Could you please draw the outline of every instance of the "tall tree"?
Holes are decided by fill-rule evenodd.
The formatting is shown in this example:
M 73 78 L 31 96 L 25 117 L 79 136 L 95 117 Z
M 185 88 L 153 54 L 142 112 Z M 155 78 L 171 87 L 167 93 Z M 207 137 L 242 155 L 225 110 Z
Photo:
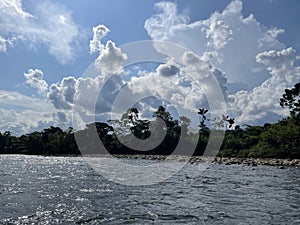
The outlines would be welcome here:
M 285 92 L 280 100 L 280 105 L 283 107 L 288 107 L 290 111 L 290 114 L 292 118 L 296 118 L 299 122 L 300 118 L 300 83 L 296 83 L 293 88 L 289 89 L 285 89 Z

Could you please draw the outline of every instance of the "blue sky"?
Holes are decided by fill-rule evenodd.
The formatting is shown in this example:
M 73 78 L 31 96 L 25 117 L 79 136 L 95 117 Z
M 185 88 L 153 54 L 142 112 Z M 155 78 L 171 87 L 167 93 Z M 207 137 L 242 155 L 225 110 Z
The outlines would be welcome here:
M 86 1 L 54 0 L 0 0 L 0 59 L 1 73 L 0 92 L 0 131 L 11 130 L 15 135 L 43 129 L 51 125 L 66 127 L 72 126 L 72 108 L 75 102 L 81 107 L 86 107 L 85 113 L 90 114 L 87 104 L 90 95 L 96 94 L 102 82 L 107 76 L 116 75 L 111 86 L 107 85 L 103 99 L 97 100 L 96 111 L 101 113 L 100 118 L 108 118 L 106 114 L 112 111 L 108 105 L 126 81 L 132 92 L 146 90 L 170 100 L 172 107 L 182 107 L 187 114 L 194 113 L 193 108 L 206 104 L 203 96 L 206 83 L 204 77 L 199 77 L 204 86 L 197 88 L 187 74 L 197 68 L 205 74 L 208 67 L 211 74 L 219 79 L 220 86 L 225 96 L 228 114 L 232 115 L 239 124 L 262 124 L 266 122 L 274 122 L 287 115 L 287 111 L 281 109 L 276 100 L 280 97 L 285 89 L 300 81 L 299 69 L 300 35 L 300 22 L 299 18 L 300 4 L 299 0 L 254 0 L 250 1 L 212 0 L 181 0 L 165 2 L 149 0 L 145 1 L 131 0 L 90 0 Z M 202 63 L 200 69 L 194 65 L 184 65 L 185 67 L 172 73 L 176 67 L 180 67 L 169 54 L 161 68 L 157 64 L 132 66 L 129 70 L 120 65 L 129 58 L 120 46 L 141 40 L 166 41 L 177 44 L 192 51 L 194 55 L 187 54 L 183 62 L 193 62 Z M 100 67 L 97 75 L 89 79 L 83 77 L 84 73 L 93 62 Z M 94 27 L 100 30 L 105 28 L 110 29 L 100 38 L 95 37 Z M 90 43 L 93 38 L 98 46 L 92 54 Z M 166 74 L 175 75 L 167 78 L 169 83 L 163 80 Z M 89 87 L 90 92 L 82 93 Z M 147 109 L 153 110 L 150 104 Z

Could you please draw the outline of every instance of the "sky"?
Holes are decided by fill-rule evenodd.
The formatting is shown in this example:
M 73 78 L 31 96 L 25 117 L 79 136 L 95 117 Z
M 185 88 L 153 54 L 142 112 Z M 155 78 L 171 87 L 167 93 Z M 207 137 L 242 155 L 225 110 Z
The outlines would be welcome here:
M 175 115 L 191 117 L 195 116 L 199 107 L 205 107 L 220 114 L 220 106 L 225 107 L 225 113 L 235 118 L 237 124 L 261 125 L 275 122 L 288 115 L 288 111 L 280 107 L 279 100 L 286 88 L 290 88 L 300 81 L 300 22 L 299 18 L 300 4 L 299 0 L 179 0 L 175 1 L 101 0 L 74 1 L 66 0 L 0 0 L 0 65 L 1 71 L 0 94 L 0 133 L 10 129 L 15 136 L 41 130 L 50 126 L 71 127 L 84 124 L 94 119 L 106 121 L 119 113 L 127 107 L 135 106 L 140 108 L 143 117 L 149 117 L 159 104 L 165 104 Z

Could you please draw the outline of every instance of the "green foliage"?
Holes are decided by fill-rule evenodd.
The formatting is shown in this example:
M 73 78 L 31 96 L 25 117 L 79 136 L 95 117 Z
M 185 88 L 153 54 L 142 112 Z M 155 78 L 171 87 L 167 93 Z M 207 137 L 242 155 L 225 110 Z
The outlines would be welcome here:
M 296 158 L 300 157 L 300 128 L 295 119 L 286 119 L 272 125 L 267 129 L 263 133 L 256 148 L 267 152 L 263 155 L 266 157 L 274 157 L 274 155 L 280 158 L 288 158 L 286 157 Z
M 283 107 L 288 107 L 290 111 L 291 117 L 297 119 L 299 122 L 300 120 L 300 83 L 296 83 L 292 89 L 285 89 L 285 92 L 280 100 L 280 105 Z

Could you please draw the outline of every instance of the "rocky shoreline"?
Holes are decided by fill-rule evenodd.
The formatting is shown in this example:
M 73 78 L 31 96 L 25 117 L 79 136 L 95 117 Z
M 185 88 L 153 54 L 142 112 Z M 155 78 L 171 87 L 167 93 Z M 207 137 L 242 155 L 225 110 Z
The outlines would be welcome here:
M 263 158 L 240 158 L 218 157 L 211 157 L 195 156 L 189 157 L 185 156 L 169 155 L 171 156 L 155 155 L 114 155 L 114 157 L 121 158 L 136 159 L 159 160 L 174 160 L 183 162 L 196 163 L 204 162 L 218 164 L 232 165 L 236 164 L 252 166 L 262 165 L 271 166 L 276 166 L 280 168 L 281 169 L 283 169 L 288 166 L 299 167 L 300 169 L 300 159 L 285 159 Z
M 155 160 L 160 161 L 164 160 L 169 161 L 187 162 L 192 164 L 205 162 L 206 163 L 220 164 L 229 165 L 235 165 L 235 164 L 239 165 L 256 166 L 260 165 L 271 166 L 275 166 L 283 169 L 286 167 L 295 167 L 300 168 L 300 159 L 287 159 L 265 158 L 244 158 L 222 157 L 212 157 L 196 156 L 188 157 L 190 156 L 174 155 L 167 156 L 163 155 L 144 155 L 140 154 L 132 155 L 114 154 L 116 155 L 40 155 L 38 156 L 51 157 L 114 157 L 118 158 L 137 159 Z M 4 155 L 0 155 L 0 156 L 9 156 L 9 153 Z

